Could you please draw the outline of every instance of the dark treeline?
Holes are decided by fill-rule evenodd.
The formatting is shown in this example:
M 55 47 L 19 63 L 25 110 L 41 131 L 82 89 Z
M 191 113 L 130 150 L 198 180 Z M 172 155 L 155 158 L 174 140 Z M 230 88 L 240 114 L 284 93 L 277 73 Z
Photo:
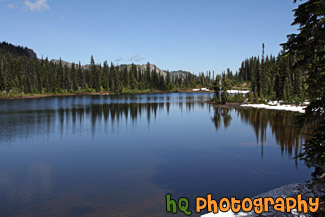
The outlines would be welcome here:
M 33 93 L 37 94 L 52 93 L 63 93 L 79 91 L 101 92 L 105 91 L 113 93 L 121 93 L 132 90 L 174 90 L 177 88 L 193 88 L 199 86 L 208 86 L 211 82 L 211 73 L 205 75 L 201 74 L 197 76 L 190 73 L 185 73 L 183 77 L 179 75 L 173 76 L 169 71 L 160 73 L 160 71 L 148 62 L 146 67 L 142 69 L 133 63 L 130 67 L 115 66 L 112 62 L 109 66 L 106 60 L 103 64 L 96 64 L 92 55 L 89 65 L 83 66 L 80 64 L 68 63 L 61 60 L 57 61 L 50 61 L 47 59 L 40 59 L 34 58 L 34 53 L 31 49 L 15 46 L 4 42 L 0 44 L 0 91 L 7 93 L 13 92 L 20 93 Z
M 306 76 L 303 70 L 293 67 L 297 61 L 293 56 L 288 56 L 284 55 L 284 51 L 280 52 L 277 56 L 264 56 L 264 43 L 263 45 L 263 52 L 262 57 L 254 57 L 248 58 L 241 63 L 241 66 L 238 71 L 234 74 L 229 69 L 221 75 L 222 83 L 225 89 L 241 84 L 246 83 L 250 92 L 249 96 L 251 102 L 265 102 L 265 100 L 274 100 L 283 101 L 286 103 L 294 103 L 298 104 L 305 101 L 307 99 L 306 92 Z M 217 82 L 219 81 L 217 76 Z
M 37 58 L 37 56 L 34 51 L 26 47 L 12 45 L 12 44 L 6 42 L 2 42 L 1 44 L 0 42 L 0 52 L 3 53 L 9 53 L 15 56 L 24 56 L 32 58 Z
M 282 100 L 287 103 L 299 103 L 305 101 L 306 97 L 306 90 L 305 77 L 306 77 L 301 69 L 292 69 L 297 60 L 291 56 L 285 56 L 283 51 L 276 57 L 269 55 L 265 59 L 263 54 L 262 58 L 256 57 L 252 57 L 243 61 L 238 72 L 234 77 L 236 80 L 251 82 L 250 90 L 255 100 L 259 99 L 262 101 L 266 99 L 271 100 Z M 263 49 L 264 51 L 264 44 Z

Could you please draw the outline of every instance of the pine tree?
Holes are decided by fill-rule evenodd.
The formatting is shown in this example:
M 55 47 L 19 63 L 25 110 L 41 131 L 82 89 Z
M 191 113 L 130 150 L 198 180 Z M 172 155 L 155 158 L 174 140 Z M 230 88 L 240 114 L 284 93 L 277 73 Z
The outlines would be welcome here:
M 3 60 L 1 54 L 0 56 L 0 91 L 3 90 L 5 90 L 6 89 L 5 84 L 5 76 L 3 66 Z
M 78 69 L 78 75 L 79 81 L 78 79 L 79 86 L 82 90 L 84 88 L 85 78 L 84 72 L 83 72 L 80 61 L 79 60 Z
M 167 89 L 172 89 L 170 88 L 171 82 L 171 78 L 170 73 L 167 69 L 166 80 L 166 85 Z
M 115 75 L 115 68 L 112 62 L 111 63 L 109 74 L 109 87 L 111 92 L 115 92 L 115 81 L 114 83 Z
M 226 76 L 224 73 L 222 76 L 222 95 L 221 93 L 222 102 L 223 104 L 227 102 L 228 102 L 229 95 L 228 90 L 232 88 L 231 87 L 230 81 Z
M 71 75 L 72 85 L 72 89 L 75 90 L 73 91 L 78 90 L 79 85 L 78 84 L 78 74 L 76 72 L 75 65 L 76 64 L 72 63 L 71 68 Z
M 217 75 L 215 80 L 213 84 L 214 94 L 215 92 L 214 101 L 218 103 L 222 103 L 222 83 L 221 76 L 219 75 Z
M 108 91 L 109 91 L 109 78 L 110 80 L 109 67 L 107 61 L 105 61 L 103 65 L 103 81 L 102 79 L 103 84 L 103 88 Z
M 283 46 L 286 51 L 286 56 L 292 56 L 296 58 L 295 68 L 305 71 L 307 74 L 307 91 L 308 97 L 311 101 L 306 110 L 305 117 L 304 115 L 306 121 L 316 121 L 319 125 L 318 129 L 314 132 L 314 136 L 305 143 L 304 148 L 304 152 L 299 156 L 306 161 L 309 166 L 314 166 L 320 170 L 325 171 L 325 150 L 324 146 L 325 142 L 325 84 L 325 24 L 325 0 L 309 0 L 297 6 L 299 7 L 293 11 L 295 18 L 292 25 L 299 25 L 299 33 L 288 35 L 288 41 Z
M 136 80 L 137 72 L 138 71 L 136 66 L 132 63 L 130 71 L 130 79 L 129 84 L 130 82 L 130 88 L 132 89 L 136 89 L 138 84 L 137 83 L 137 78 Z
M 151 88 L 151 83 L 150 85 L 151 81 L 151 74 L 150 76 L 151 72 L 151 67 L 149 62 L 147 62 L 147 64 L 145 74 L 145 78 L 146 88 Z

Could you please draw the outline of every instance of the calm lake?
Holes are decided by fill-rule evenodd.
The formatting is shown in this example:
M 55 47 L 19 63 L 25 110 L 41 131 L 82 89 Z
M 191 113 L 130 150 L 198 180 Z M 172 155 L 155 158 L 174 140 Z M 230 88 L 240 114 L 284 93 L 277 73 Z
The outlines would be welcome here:
M 207 93 L 172 93 L 174 94 L 103 96 L 78 96 L 0 101 L 0 217 L 30 217 L 90 216 L 111 217 L 177 216 L 165 213 L 165 194 L 171 193 L 173 198 L 188 197 L 193 206 L 195 197 L 212 193 L 215 199 L 234 196 L 238 198 L 253 196 L 286 184 L 306 181 L 311 178 L 311 170 L 306 168 L 303 162 L 292 159 L 296 152 L 300 152 L 305 133 L 297 132 L 294 123 L 296 113 L 250 109 L 222 109 L 203 102 L 213 96 Z

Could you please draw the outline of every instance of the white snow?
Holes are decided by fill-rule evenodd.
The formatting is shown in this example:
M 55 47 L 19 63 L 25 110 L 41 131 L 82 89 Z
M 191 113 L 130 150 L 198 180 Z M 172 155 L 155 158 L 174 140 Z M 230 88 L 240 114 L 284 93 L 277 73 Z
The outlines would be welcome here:
M 195 92 L 200 91 L 204 91 L 209 92 L 210 90 L 206 88 L 201 88 L 199 89 L 193 89 L 191 90 Z
M 288 105 L 281 105 L 279 102 L 275 101 L 270 101 L 272 102 L 268 102 L 268 104 L 244 104 L 240 106 L 244 107 L 248 107 L 259 108 L 275 110 L 293 111 L 296 112 L 305 113 L 305 110 L 306 106 L 302 106 Z
M 237 93 L 246 94 L 250 92 L 247 90 L 227 90 L 228 93 L 233 94 L 239 94 Z

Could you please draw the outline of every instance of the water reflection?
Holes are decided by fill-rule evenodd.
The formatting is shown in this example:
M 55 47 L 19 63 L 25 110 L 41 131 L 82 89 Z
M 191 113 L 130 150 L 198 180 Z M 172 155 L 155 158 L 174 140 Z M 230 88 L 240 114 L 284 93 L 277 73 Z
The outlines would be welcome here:
M 122 103 L 110 104 L 106 103 L 100 104 L 92 104 L 76 105 L 69 108 L 61 108 L 50 110 L 21 111 L 17 112 L 10 112 L 9 115 L 5 113 L 0 113 L 0 118 L 5 125 L 0 126 L 1 132 L 0 141 L 5 142 L 9 142 L 17 137 L 26 139 L 41 134 L 49 135 L 56 126 L 59 126 L 61 136 L 68 132 L 67 129 L 72 129 L 72 134 L 76 133 L 78 129 L 82 131 L 83 129 L 83 123 L 89 121 L 91 124 L 91 130 L 92 136 L 95 136 L 96 132 L 99 128 L 103 127 L 107 130 L 108 128 L 115 129 L 119 126 L 120 122 L 125 122 L 130 124 L 130 126 L 134 126 L 138 119 L 145 118 L 149 125 L 152 119 L 155 120 L 158 112 L 165 112 L 169 115 L 171 103 L 167 102 L 165 103 L 136 103 L 120 104 Z M 179 102 L 174 103 L 182 113 L 185 105 L 187 112 L 194 110 L 194 102 Z M 202 108 L 207 105 L 203 103 L 199 103 L 198 106 Z
M 53 131 L 58 130 L 61 136 L 68 134 L 80 134 L 86 129 L 83 123 L 89 121 L 91 129 L 92 136 L 95 136 L 97 130 L 104 129 L 106 133 L 114 133 L 118 129 L 121 122 L 134 127 L 138 119 L 145 119 L 150 126 L 151 120 L 155 121 L 158 113 L 160 112 L 169 114 L 171 105 L 170 98 L 149 97 L 147 101 L 154 101 L 168 99 L 167 102 L 151 103 L 112 103 L 90 104 L 86 103 L 82 104 L 78 101 L 69 107 L 63 105 L 65 100 L 60 100 L 58 108 L 50 109 L 42 109 L 28 110 L 8 111 L 0 113 L 1 122 L 6 124 L 0 126 L 0 140 L 1 144 L 10 143 L 12 139 L 27 139 L 41 134 L 49 136 Z M 301 145 L 305 139 L 308 131 L 307 127 L 299 128 L 295 125 L 296 117 L 296 113 L 258 109 L 235 109 L 214 107 L 202 102 L 194 102 L 193 98 L 187 97 L 185 102 L 172 102 L 182 113 L 184 111 L 189 112 L 194 111 L 195 107 L 202 108 L 207 107 L 209 112 L 213 111 L 213 115 L 211 119 L 217 131 L 221 128 L 227 129 L 231 124 L 233 111 L 237 117 L 252 128 L 256 137 L 256 142 L 262 146 L 261 154 L 263 157 L 263 148 L 266 137 L 267 130 L 270 129 L 277 143 L 280 147 L 282 152 L 286 154 L 290 157 L 301 151 Z M 137 101 L 140 99 L 133 96 L 128 100 Z
M 298 129 L 295 123 L 297 113 L 277 111 L 254 109 L 235 109 L 216 107 L 212 107 L 213 112 L 211 119 L 218 135 L 216 138 L 203 140 L 201 146 L 206 141 L 211 142 L 212 149 L 207 150 L 203 149 L 174 149 L 172 152 L 166 151 L 162 153 L 169 160 L 165 162 L 158 164 L 156 168 L 159 172 L 152 177 L 152 181 L 161 188 L 168 189 L 177 197 L 187 196 L 192 202 L 197 195 L 204 196 L 211 193 L 217 198 L 233 196 L 240 198 L 256 195 L 263 192 L 262 188 L 270 190 L 276 186 L 288 184 L 283 178 L 285 177 L 291 180 L 301 178 L 310 172 L 304 170 L 305 175 L 300 174 L 296 174 L 297 170 L 305 167 L 303 163 L 297 160 L 293 161 L 296 168 L 296 172 L 289 163 L 292 158 L 292 154 L 301 151 L 301 145 L 305 139 L 307 130 L 306 127 Z M 257 145 L 251 145 L 248 136 L 254 134 Z M 282 156 L 275 154 L 279 149 L 273 144 L 279 145 Z M 229 135 L 226 134 L 227 130 L 229 130 Z M 288 158 L 283 158 L 284 154 Z
M 224 128 L 228 128 L 229 124 L 230 125 L 232 118 L 230 112 L 232 109 L 216 107 L 214 109 L 214 115 L 212 119 L 213 122 L 217 131 L 220 129 L 222 125 L 221 125 L 223 121 L 223 124 Z
M 266 137 L 267 131 L 269 128 L 272 132 L 272 136 L 274 136 L 277 144 L 281 147 L 281 152 L 287 154 L 290 158 L 292 155 L 296 156 L 301 150 L 301 145 L 305 140 L 307 135 L 310 130 L 307 126 L 299 127 L 296 123 L 298 114 L 297 113 L 269 110 L 260 109 L 244 108 L 246 109 L 240 108 L 242 109 L 236 109 L 236 115 L 241 118 L 239 119 L 248 125 L 253 128 L 256 138 L 256 142 L 261 145 L 261 154 L 263 158 L 263 148 Z M 217 130 L 219 130 L 223 122 L 223 128 L 228 128 L 231 123 L 232 118 L 231 113 L 232 109 L 216 107 L 212 120 Z
M 0 204 L 0 216 L 162 216 L 166 216 L 164 198 L 165 193 L 172 193 L 174 197 L 183 196 L 193 199 L 197 196 L 212 193 L 217 197 L 234 196 L 241 197 L 252 196 L 285 184 L 304 181 L 309 178 L 310 172 L 301 162 L 297 168 L 291 159 L 291 155 L 299 150 L 305 135 L 297 130 L 294 125 L 294 113 L 249 109 L 233 109 L 217 108 L 204 102 L 211 98 L 210 94 L 163 94 L 159 95 L 111 96 L 85 96 L 9 101 L 0 102 Z
M 265 140 L 266 131 L 268 127 L 272 130 L 272 134 L 275 138 L 277 144 L 281 147 L 281 151 L 292 157 L 292 154 L 297 155 L 297 153 L 301 151 L 301 145 L 305 140 L 307 135 L 310 130 L 307 126 L 301 128 L 296 124 L 297 118 L 298 113 L 282 112 L 262 110 L 248 110 L 246 111 L 239 111 L 238 115 L 239 114 L 242 120 L 251 125 L 254 129 L 255 134 L 257 139 L 262 145 Z

